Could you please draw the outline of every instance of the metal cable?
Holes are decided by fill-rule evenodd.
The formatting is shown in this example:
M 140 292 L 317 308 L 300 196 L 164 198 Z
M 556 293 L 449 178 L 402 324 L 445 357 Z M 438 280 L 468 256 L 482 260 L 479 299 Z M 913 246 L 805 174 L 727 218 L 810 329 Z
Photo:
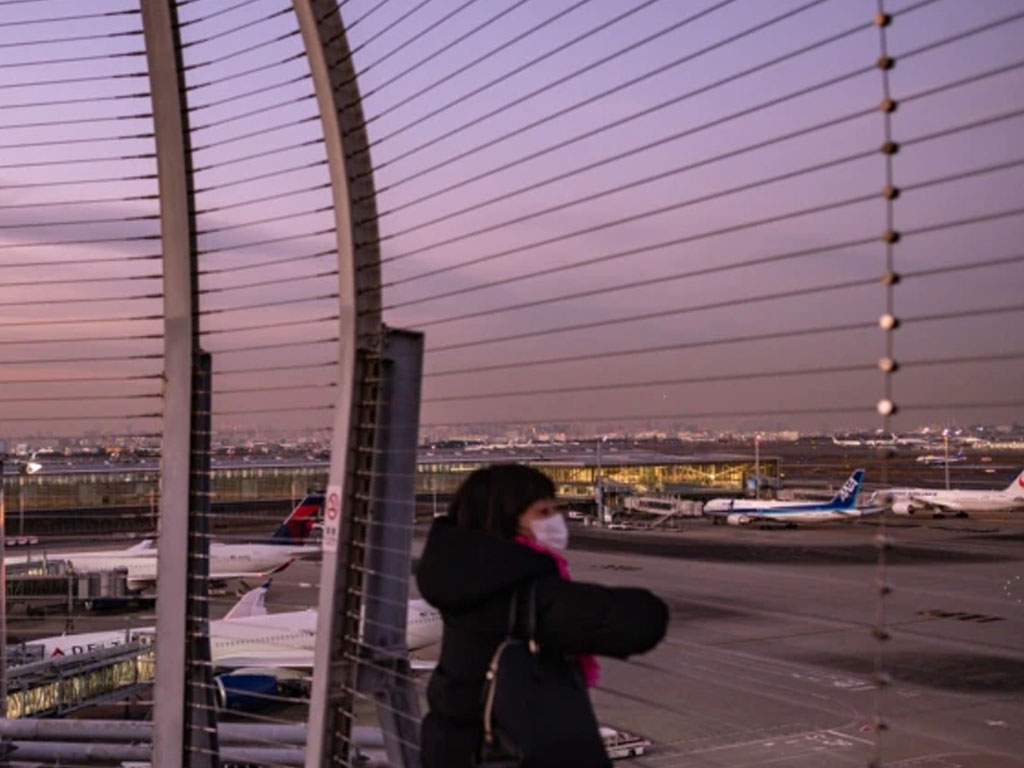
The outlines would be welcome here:
M 215 148 L 252 138 L 261 137 L 278 130 L 289 128 L 293 128 L 304 123 L 317 121 L 321 118 L 317 115 L 312 116 L 295 121 L 270 126 L 255 130 L 248 133 L 213 141 L 207 144 L 195 147 L 192 151 L 197 152 Z
M 355 78 L 358 82 L 370 71 L 380 64 L 397 54 L 413 43 L 429 34 L 433 30 L 443 25 L 462 11 L 476 2 L 478 0 L 467 0 L 437 20 L 423 28 L 387 53 L 371 62 L 356 74 Z M 362 42 L 359 47 L 365 47 L 369 40 Z M 338 64 L 333 62 L 332 67 Z
M 637 415 L 619 414 L 594 414 L 587 412 L 576 414 L 564 414 L 557 416 L 560 422 L 577 420 L 605 423 L 620 421 L 642 421 L 679 420 L 713 418 L 748 418 L 767 415 L 792 416 L 827 414 L 870 414 L 876 412 L 874 403 L 865 401 L 863 404 L 854 406 L 839 404 L 832 406 L 787 408 L 768 406 L 762 409 L 690 411 L 650 413 Z M 542 419 L 495 418 L 463 421 L 426 422 L 422 425 L 426 427 L 451 426 L 467 426 L 475 424 L 500 424 L 519 425 L 536 423 Z
M 411 123 L 405 124 L 369 143 L 369 147 L 397 136 L 475 95 L 496 85 L 542 61 L 567 49 L 591 36 L 656 3 L 661 0 L 644 0 L 641 4 L 560 45 L 469 92 L 437 108 Z M 429 84 L 399 102 L 369 118 L 368 124 L 385 117 L 397 109 L 413 102 L 462 73 L 475 67 L 490 58 L 587 4 L 588 0 L 579 0 L 534 26 Z M 677 23 L 668 29 L 662 30 L 662 35 L 681 25 Z M 719 5 L 727 4 L 732 0 L 722 0 Z M 379 86 L 372 94 L 381 91 Z
M 244 306 L 218 309 L 200 310 L 199 315 L 209 315 L 224 314 L 230 312 L 246 311 L 254 309 L 261 309 L 282 306 L 293 306 L 299 303 L 316 301 L 321 300 L 336 300 L 338 297 L 336 292 L 308 297 L 290 298 L 289 299 Z
M 223 274 L 228 273 L 261 268 L 269 266 L 275 266 L 309 260 L 337 254 L 337 249 L 329 249 L 306 255 L 295 256 L 261 262 L 225 267 L 206 269 L 199 270 L 198 275 L 204 275 Z
M 877 362 L 873 360 L 857 364 L 845 364 L 765 371 L 760 369 L 733 374 L 709 375 L 635 381 L 620 381 L 608 384 L 586 384 L 571 386 L 479 392 L 465 394 L 423 398 L 422 403 L 457 402 L 512 397 L 529 397 L 597 391 L 615 391 L 624 389 L 731 381 L 743 381 L 765 378 L 781 378 L 797 376 L 826 375 L 834 373 L 848 373 L 877 370 Z
M 203 23 L 243 7 L 262 1 L 263 0 L 240 0 L 242 1 L 220 9 L 206 15 L 185 21 L 180 22 L 179 27 L 184 28 L 199 23 Z M 179 8 L 197 0 L 180 0 L 177 4 Z
M 578 205 L 602 199 L 609 196 L 697 169 L 724 159 L 738 156 L 753 150 L 838 125 L 873 114 L 877 110 L 869 108 L 861 110 L 781 136 L 766 140 L 755 145 L 671 168 L 559 203 L 549 205 L 542 209 L 472 230 L 386 257 L 382 262 L 396 261 L 437 248 L 457 243 L 476 236 L 528 221 Z M 689 204 L 697 204 L 767 185 L 828 169 L 873 156 L 877 153 L 876 149 L 864 150 L 816 163 L 709 194 L 690 199 Z
M 474 27 L 440 48 L 420 59 L 363 94 L 363 99 L 367 99 L 407 75 L 411 72 L 421 70 L 424 64 L 453 49 L 466 40 L 525 4 L 530 0 L 517 0 L 497 14 Z M 371 63 L 361 72 L 357 74 L 357 78 L 385 59 L 381 58 Z M 333 62 L 331 66 L 337 66 L 338 62 Z M 341 85 L 348 85 L 347 81 Z
M 682 201 L 662 208 L 638 213 L 625 218 L 613 220 L 572 232 L 474 258 L 467 261 L 383 283 L 382 288 L 407 283 L 529 250 L 663 213 L 690 205 L 694 201 Z M 861 196 L 809 209 L 739 224 L 727 228 L 708 231 L 675 239 L 662 244 L 606 255 L 543 271 L 543 274 L 600 263 L 670 245 L 677 245 L 769 223 L 775 223 L 807 214 L 860 203 L 879 198 L 878 194 Z M 917 189 L 944 183 L 948 181 L 1003 169 L 1016 165 L 1016 160 L 966 172 L 919 181 L 907 187 Z M 909 139 L 904 144 L 920 143 L 967 130 L 963 124 L 922 136 Z M 971 124 L 988 124 L 1024 115 L 1024 108 L 977 121 Z M 995 214 L 988 214 L 985 219 L 1017 215 L 1020 209 L 1011 209 Z M 924 228 L 915 228 L 902 234 L 919 233 L 932 230 Z M 541 272 L 513 277 L 517 280 L 535 276 Z M 964 223 L 973 223 L 978 219 L 972 218 L 960 221 Z M 949 226 L 948 222 L 934 226 L 945 228 Z M 466 289 L 460 289 L 461 294 L 470 291 Z M 437 294 L 426 301 L 437 298 Z M 409 303 L 422 303 L 417 300 Z
M 687 200 L 580 229 L 561 235 L 554 236 L 522 246 L 510 248 L 473 258 L 457 264 L 433 269 L 408 277 L 391 280 L 382 284 L 382 288 L 392 287 L 502 258 L 514 254 L 581 236 L 594 233 L 668 212 L 690 205 L 691 201 Z M 706 231 L 677 239 L 678 243 L 695 241 L 722 234 L 735 232 L 770 223 L 776 223 L 803 216 L 867 202 L 879 198 L 876 194 L 862 195 L 807 208 Z M 603 261 L 611 260 L 602 256 Z
M 297 340 L 291 340 L 284 342 L 252 345 L 211 350 L 211 353 L 222 354 L 235 354 L 244 352 L 276 350 L 276 349 L 312 346 L 329 343 L 337 343 L 341 337 L 334 336 L 311 339 Z
M 234 245 L 215 248 L 201 249 L 198 252 L 199 255 L 206 255 L 227 252 L 242 249 L 298 240 L 308 238 L 334 234 L 336 229 L 332 228 L 319 230 L 306 234 L 284 236 L 256 241 L 252 241 Z
M 5 189 L 53 188 L 58 187 L 85 185 L 104 183 L 112 183 L 149 180 L 156 179 L 156 174 L 144 174 L 146 175 L 128 176 L 102 177 L 87 179 L 79 179 L 56 181 L 12 184 L 4 184 Z
M 233 122 L 280 109 L 293 106 L 300 103 L 310 101 L 315 101 L 316 97 L 314 93 L 309 93 L 286 101 L 269 105 L 209 122 L 198 126 L 193 126 L 191 130 L 194 133 L 214 127 L 225 125 Z
M 250 375 L 254 373 L 261 373 L 283 371 L 289 371 L 312 370 L 324 368 L 337 368 L 338 364 L 336 360 L 332 359 L 317 363 L 295 364 L 276 365 L 229 369 L 216 369 L 217 376 L 232 375 Z
M 146 72 L 135 72 L 131 73 L 120 73 L 101 76 L 88 76 L 69 78 L 62 78 L 43 81 L 38 81 L 20 82 L 0 84 L 0 90 L 19 88 L 30 88 L 55 85 L 77 84 L 89 82 L 108 82 L 112 80 L 135 78 L 144 78 L 149 76 Z
M 195 193 L 200 194 L 224 189 L 255 181 L 259 181 L 294 172 L 327 165 L 328 161 L 323 159 L 264 173 L 258 174 L 227 182 L 223 182 L 196 189 Z
M 129 30 L 125 31 L 88 35 L 82 35 L 48 39 L 43 40 L 39 39 L 30 41 L 8 42 L 0 43 L 0 49 L 31 46 L 103 40 L 121 37 L 139 35 L 143 34 L 142 30 Z
M 438 195 L 515 166 L 633 121 L 735 80 L 871 28 L 870 21 L 854 26 L 829 37 L 714 82 L 706 86 L 629 115 L 499 166 L 463 181 L 444 188 L 387 212 L 392 213 Z M 391 184 L 381 187 L 378 192 L 388 191 L 475 153 L 540 126 L 603 97 L 606 93 L 559 110 L 469 149 L 461 151 L 452 156 L 406 176 Z M 875 70 L 875 66 L 865 66 L 847 74 L 811 87 L 808 92 Z M 802 90 L 780 98 L 778 102 L 771 101 L 763 103 L 764 108 L 803 94 Z M 924 0 L 905 9 L 903 14 L 931 4 L 938 0 Z M 755 112 L 763 107 L 756 107 L 741 111 L 721 120 L 723 121 Z M 920 51 L 910 51 L 903 58 L 914 55 Z M 376 169 L 384 168 L 388 163 L 377 164 Z M 706 127 L 718 125 L 717 120 Z M 755 28 L 747 32 L 760 31 Z
M 35 167 L 44 167 L 96 163 L 102 163 L 153 159 L 157 156 L 154 152 L 132 155 L 124 155 L 88 158 L 80 158 L 45 161 L 37 161 L 21 163 L 0 164 L 0 170 Z
M 798 250 L 721 265 L 671 274 L 645 280 L 617 283 L 613 286 L 573 292 L 553 297 L 525 302 L 421 322 L 418 327 L 423 328 L 435 325 L 580 298 L 593 296 L 677 280 L 781 261 L 876 242 L 877 238 L 871 237 L 815 248 Z M 617 252 L 592 259 L 530 272 L 498 280 L 443 292 L 385 306 L 385 310 L 419 304 L 438 299 L 477 291 L 578 268 L 582 266 L 654 250 L 686 242 L 683 238 L 640 248 Z M 1024 159 L 1013 160 L 907 185 L 904 189 L 914 189 L 1004 170 L 1022 165 Z M 921 232 L 915 229 L 902 233 L 908 235 Z M 960 219 L 947 223 L 953 226 L 959 225 Z M 965 223 L 974 223 L 973 218 Z
M 876 328 L 876 323 L 872 321 L 859 322 L 782 331 L 752 334 L 689 342 L 679 342 L 624 349 L 524 360 L 496 364 L 482 365 L 423 372 L 424 378 L 472 374 L 502 370 L 630 356 L 747 342 L 776 340 L 871 329 Z
M 72 264 L 76 265 L 110 263 L 117 263 L 135 261 L 161 259 L 161 255 L 146 254 L 148 255 L 135 255 L 112 257 L 103 257 L 44 262 L 36 261 L 0 264 L 0 269 L 9 268 L 48 268 L 54 266 L 68 265 Z
M 257 51 L 290 38 L 299 36 L 301 32 L 297 29 L 292 31 L 284 33 L 268 40 L 248 46 L 238 50 L 210 59 L 192 64 L 184 65 L 183 70 L 188 72 L 220 63 L 245 54 Z
M 54 17 L 15 21 L 10 21 L 0 22 L 0 28 L 6 28 L 42 24 L 69 21 L 81 21 L 129 15 L 139 15 L 141 10 L 135 9 L 128 10 L 111 11 L 89 14 L 83 14 L 61 17 Z
M 324 183 L 298 189 L 252 198 L 248 198 L 230 203 L 226 203 L 202 209 L 197 212 L 202 215 L 234 209 L 245 206 L 264 202 L 277 201 L 285 198 L 331 188 L 331 184 L 329 181 Z
M 143 221 L 155 221 L 160 219 L 159 214 L 138 214 L 140 215 L 65 221 L 53 221 L 33 223 L 0 224 L 0 230 L 7 229 L 27 229 L 43 227 L 49 228 L 59 226 L 79 226 L 97 224 L 120 223 Z
M 228 36 L 287 14 L 293 13 L 293 8 L 288 6 L 270 14 L 217 32 L 203 38 L 181 43 L 181 49 L 183 50 L 221 39 Z
M 214 79 L 200 83 L 187 85 L 185 91 L 190 92 L 214 85 L 222 84 L 233 80 L 279 67 L 285 64 L 303 59 L 305 55 L 303 51 L 278 60 Z
M 333 211 L 334 205 L 326 205 L 309 210 L 299 211 L 256 219 L 240 223 L 198 230 L 196 234 L 203 236 L 282 221 L 292 221 L 300 217 L 311 216 Z
M 702 124 L 663 137 L 530 184 L 392 233 L 389 237 L 396 237 L 517 196 L 636 155 L 737 119 L 841 83 L 873 71 L 873 67 L 863 67 L 842 75 L 825 80 Z M 546 155 L 658 111 L 775 64 L 794 58 L 829 42 L 821 41 L 813 45 L 748 69 L 704 87 L 688 91 L 681 95 L 548 146 L 413 199 L 379 213 L 378 218 L 396 213 L 457 189 Z M 382 188 L 381 192 L 392 189 L 465 156 L 461 153 L 449 159 L 416 172 Z M 858 25 L 853 31 L 863 31 L 863 25 Z
M 274 286 L 293 283 L 308 280 L 335 276 L 339 274 L 339 270 L 337 268 L 330 270 L 307 275 L 294 276 L 283 278 L 275 278 L 229 286 L 212 288 L 206 288 L 199 291 L 200 295 L 220 294 L 261 287 Z
M 5 129 L 18 129 L 59 126 L 64 127 L 70 125 L 92 124 L 127 120 L 144 119 L 148 120 L 154 116 L 150 113 L 138 113 L 129 115 L 89 118 L 67 118 L 50 121 L 40 121 L 29 123 L 7 124 L 0 124 L 0 130 Z
M 615 59 L 661 36 L 672 29 L 700 18 L 736 0 L 722 0 L 715 5 L 669 28 L 619 50 L 569 74 L 531 91 L 527 94 L 507 102 L 503 102 L 501 106 L 402 152 L 377 165 L 377 169 L 383 169 L 422 151 L 483 121 L 492 118 L 545 92 Z M 726 45 L 798 14 L 807 9 L 830 0 L 811 0 L 804 5 L 743 31 L 712 45 L 678 58 L 636 77 L 602 91 L 559 111 L 563 115 L 635 85 Z M 371 143 L 372 147 L 401 132 L 417 126 L 419 122 L 413 122 Z
M 98 54 L 94 55 L 50 59 L 25 62 L 8 62 L 4 64 L 4 68 L 24 68 L 38 66 L 46 66 L 55 64 L 74 63 L 80 63 L 118 58 L 133 57 L 141 57 L 145 55 L 145 50 L 136 50 L 119 53 Z
M 154 293 L 152 294 L 141 294 L 125 296 L 99 297 L 81 298 L 82 297 L 61 299 L 61 304 L 69 304 L 73 303 L 78 304 L 111 302 L 145 300 L 150 299 L 163 299 L 163 293 Z M 0 302 L 0 306 L 4 307 L 21 306 L 47 306 L 53 303 L 53 299 L 44 299 L 40 300 L 27 300 L 8 302 Z
M 160 239 L 159 233 L 152 235 L 146 235 L 128 236 L 112 238 L 103 238 L 84 240 L 56 241 L 35 243 L 8 243 L 0 244 L 1 249 L 52 247 L 76 245 L 83 245 L 103 243 L 120 242 L 146 241 Z
M 129 140 L 153 139 L 155 134 L 151 133 L 125 134 L 117 136 L 107 137 L 68 139 L 46 141 L 26 142 L 0 145 L 0 150 L 32 148 L 54 146 L 66 146 L 93 143 L 102 143 Z M 6 205 L 0 206 L 0 208 L 21 207 L 27 207 L 33 205 L 53 205 L 62 203 L 38 203 L 36 204 Z M 112 198 L 108 200 L 120 200 L 124 198 Z M 156 199 L 157 195 L 153 195 L 151 199 Z
M 423 372 L 424 378 L 455 375 L 462 375 L 555 364 L 559 364 L 637 355 L 740 343 L 796 338 L 808 336 L 873 329 L 878 326 L 873 320 L 841 324 L 764 333 L 750 334 L 688 342 L 653 345 L 629 349 L 605 350 L 598 352 L 521 360 L 511 362 Z M 1007 305 L 950 312 L 945 312 L 899 318 L 901 324 L 918 322 L 922 323 L 1024 312 L 1024 305 Z
M 468 348 L 477 346 L 504 343 L 510 341 L 549 336 L 561 333 L 568 333 L 596 328 L 724 308 L 743 306 L 748 304 L 814 295 L 829 292 L 876 285 L 879 281 L 873 277 L 805 288 L 787 290 L 736 298 L 730 298 L 683 307 L 680 307 L 625 316 L 565 325 L 533 331 L 514 333 L 435 346 L 426 348 L 425 352 L 436 353 Z
M 220 106 L 252 96 L 257 95 L 262 95 L 271 90 L 284 87 L 306 81 L 311 79 L 311 74 L 305 73 L 281 82 L 263 86 L 263 87 L 235 94 L 217 99 L 198 106 L 189 107 L 189 111 L 193 113 L 206 109 Z

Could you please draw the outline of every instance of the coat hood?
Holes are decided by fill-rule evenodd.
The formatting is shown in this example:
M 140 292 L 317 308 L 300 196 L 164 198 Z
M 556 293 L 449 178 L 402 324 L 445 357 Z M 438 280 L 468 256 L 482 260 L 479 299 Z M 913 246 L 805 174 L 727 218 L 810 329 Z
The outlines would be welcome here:
M 510 540 L 501 539 L 478 530 L 470 530 L 457 525 L 446 516 L 435 520 L 430 531 L 417 571 L 417 582 L 422 597 L 440 610 L 456 611 L 468 609 L 496 595 L 510 592 L 519 583 L 542 576 L 557 575 L 557 563 L 550 556 Z

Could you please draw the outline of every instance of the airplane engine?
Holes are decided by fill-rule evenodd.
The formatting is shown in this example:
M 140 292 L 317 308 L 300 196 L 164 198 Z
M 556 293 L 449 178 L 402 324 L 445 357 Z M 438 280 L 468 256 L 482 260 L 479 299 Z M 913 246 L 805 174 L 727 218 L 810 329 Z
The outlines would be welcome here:
M 899 515 L 910 515 L 914 514 L 915 508 L 909 501 L 898 501 L 893 503 L 892 508 L 893 513 Z
M 273 704 L 278 693 L 278 680 L 272 675 L 262 674 L 234 673 L 219 675 L 215 679 L 217 702 L 221 709 L 248 711 L 263 709 Z
M 731 514 L 726 517 L 727 525 L 736 526 L 746 525 L 753 521 L 750 516 L 743 514 Z

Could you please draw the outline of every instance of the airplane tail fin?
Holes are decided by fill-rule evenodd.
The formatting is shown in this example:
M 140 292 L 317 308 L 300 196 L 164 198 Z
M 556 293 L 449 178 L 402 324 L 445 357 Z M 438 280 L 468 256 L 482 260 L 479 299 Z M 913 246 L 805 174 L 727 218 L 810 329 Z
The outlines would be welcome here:
M 1024 472 L 1023 470 L 1005 490 L 1004 493 L 1015 496 L 1024 496 Z
M 241 619 L 267 615 L 265 603 L 266 594 L 272 582 L 268 579 L 264 584 L 245 593 L 224 617 L 226 619 Z
M 271 544 L 292 545 L 300 545 L 305 543 L 322 512 L 325 496 L 321 493 L 311 493 L 306 495 L 269 539 Z
M 863 469 L 856 469 L 844 484 L 834 498 L 830 501 L 830 507 L 838 509 L 852 509 L 856 507 L 857 498 L 861 488 L 865 472 Z

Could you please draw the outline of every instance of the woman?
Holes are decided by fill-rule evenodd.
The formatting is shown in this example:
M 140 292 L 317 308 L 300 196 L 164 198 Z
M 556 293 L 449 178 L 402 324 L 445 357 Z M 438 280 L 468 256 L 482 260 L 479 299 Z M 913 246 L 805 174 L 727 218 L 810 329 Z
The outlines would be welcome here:
M 555 653 L 567 664 L 578 664 L 589 686 L 596 683 L 599 670 L 593 655 L 624 657 L 649 650 L 664 637 L 669 612 L 663 602 L 644 589 L 606 587 L 570 581 L 562 554 L 569 537 L 563 516 L 556 510 L 554 484 L 539 471 L 522 465 L 493 465 L 472 472 L 456 493 L 446 515 L 433 523 L 416 575 L 422 597 L 441 611 L 445 623 L 439 662 L 427 689 L 429 711 L 422 728 L 422 764 L 424 768 L 470 768 L 482 740 L 482 694 L 486 669 L 499 643 L 506 637 L 510 603 L 521 587 L 535 583 L 538 643 L 545 653 Z M 602 749 L 599 757 L 586 764 L 573 763 L 573 768 L 604 768 L 610 764 Z

